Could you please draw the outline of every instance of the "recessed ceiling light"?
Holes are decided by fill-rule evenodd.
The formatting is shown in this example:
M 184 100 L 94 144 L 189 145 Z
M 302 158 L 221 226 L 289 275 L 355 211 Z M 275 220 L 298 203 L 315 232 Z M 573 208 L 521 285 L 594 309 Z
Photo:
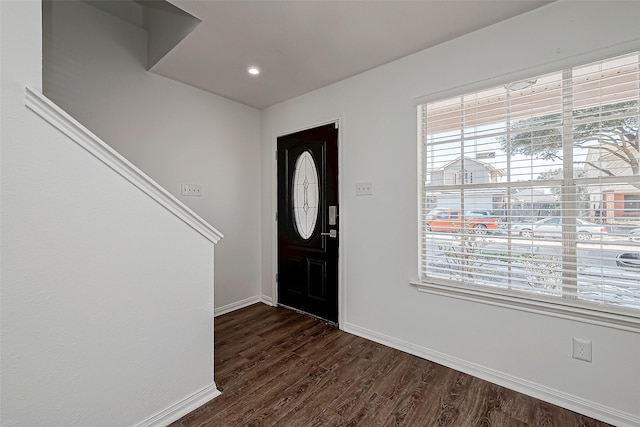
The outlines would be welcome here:
M 247 70 L 249 74 L 253 75 L 257 75 L 260 74 L 260 70 L 258 67 L 254 66 L 249 66 Z

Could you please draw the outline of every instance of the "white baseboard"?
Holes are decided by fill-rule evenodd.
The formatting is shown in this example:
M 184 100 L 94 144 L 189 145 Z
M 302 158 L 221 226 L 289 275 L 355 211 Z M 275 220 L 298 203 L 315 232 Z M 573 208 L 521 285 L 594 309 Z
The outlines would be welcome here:
M 221 393 L 216 387 L 215 383 L 213 383 L 207 387 L 151 417 L 139 423 L 134 425 L 134 427 L 164 427 L 168 425 L 193 411 L 221 394 Z
M 640 426 L 640 417 L 627 413 L 553 389 L 479 365 L 441 353 L 367 329 L 351 323 L 346 322 L 344 327 L 345 331 L 361 337 L 434 362 L 507 388 L 587 416 L 621 427 Z
M 252 305 L 256 303 L 262 302 L 262 297 L 257 295 L 252 297 L 239 301 L 214 309 L 214 317 L 229 313 L 236 310 Z
M 220 307 L 214 309 L 214 317 L 218 317 L 218 316 L 232 312 L 260 302 L 270 306 L 275 306 L 271 297 L 263 295 L 255 296 Z

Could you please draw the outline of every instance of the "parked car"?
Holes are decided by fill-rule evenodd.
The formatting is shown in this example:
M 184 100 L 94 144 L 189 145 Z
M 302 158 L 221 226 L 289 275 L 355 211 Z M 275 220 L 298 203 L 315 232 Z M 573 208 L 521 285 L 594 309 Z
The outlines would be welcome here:
M 516 231 L 523 237 L 561 237 L 562 233 L 561 217 L 549 217 L 530 224 L 514 224 L 512 230 Z M 576 219 L 577 240 L 589 240 L 595 235 L 601 235 L 606 234 L 606 228 L 601 225 L 591 223 L 581 219 Z
M 498 219 L 493 217 L 471 216 L 463 216 L 461 212 L 457 210 L 445 210 L 438 213 L 433 217 L 426 219 L 426 231 L 454 232 L 458 232 L 462 226 L 464 220 L 465 227 L 476 234 L 486 234 L 490 230 L 498 230 Z
M 640 242 L 640 228 L 638 228 L 630 230 L 628 237 L 629 240 L 635 242 Z
M 620 267 L 640 268 L 640 253 L 620 253 L 616 258 L 616 265 Z
M 466 217 L 467 216 L 473 216 L 488 217 L 492 217 L 492 215 L 490 211 L 486 210 L 469 210 L 465 212 Z
M 437 207 L 439 208 L 434 208 L 429 211 L 425 216 L 426 220 L 433 219 L 441 212 L 450 210 L 450 208 L 446 207 Z

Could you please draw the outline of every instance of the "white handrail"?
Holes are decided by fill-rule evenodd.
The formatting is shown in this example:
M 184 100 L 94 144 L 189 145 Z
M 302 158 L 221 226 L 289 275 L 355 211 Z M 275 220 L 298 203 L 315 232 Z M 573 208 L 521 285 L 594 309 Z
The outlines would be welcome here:
M 209 240 L 215 244 L 224 236 L 202 218 L 181 202 L 121 155 L 41 93 L 27 87 L 25 97 L 25 105 L 98 159 L 145 193 L 155 201 Z

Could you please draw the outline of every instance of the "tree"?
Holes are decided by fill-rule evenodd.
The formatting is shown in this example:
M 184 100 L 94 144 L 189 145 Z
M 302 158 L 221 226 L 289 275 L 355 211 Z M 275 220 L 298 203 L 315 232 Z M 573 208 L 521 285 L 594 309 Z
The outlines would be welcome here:
M 638 135 L 638 101 L 627 101 L 613 104 L 574 110 L 573 115 L 574 124 L 573 131 L 573 143 L 575 147 L 586 149 L 598 149 L 626 163 L 634 175 L 640 175 L 640 149 Z M 556 113 L 516 121 L 511 124 L 512 133 L 509 139 L 510 145 L 507 149 L 507 137 L 498 138 L 503 152 L 509 150 L 512 155 L 520 154 L 530 157 L 534 157 L 546 160 L 561 160 L 563 138 L 562 131 L 562 113 Z M 608 176 L 617 176 L 605 162 L 594 162 L 587 159 L 581 162 L 587 164 Z

